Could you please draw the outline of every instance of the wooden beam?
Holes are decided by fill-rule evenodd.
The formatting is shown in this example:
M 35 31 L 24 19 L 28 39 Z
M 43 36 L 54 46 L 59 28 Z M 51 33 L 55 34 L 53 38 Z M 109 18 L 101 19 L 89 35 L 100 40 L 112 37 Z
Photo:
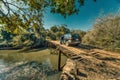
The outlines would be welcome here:
M 58 71 L 61 71 L 61 50 L 59 50 L 58 55 Z

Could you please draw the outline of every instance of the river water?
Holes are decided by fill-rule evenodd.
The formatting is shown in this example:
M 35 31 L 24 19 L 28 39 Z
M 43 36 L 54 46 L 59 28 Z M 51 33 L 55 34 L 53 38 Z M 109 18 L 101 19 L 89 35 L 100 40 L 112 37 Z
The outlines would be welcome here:
M 61 71 L 60 73 L 57 69 L 58 65 L 58 55 L 56 55 L 50 54 L 50 50 L 48 49 L 34 49 L 36 50 L 32 50 L 27 52 L 21 52 L 18 50 L 0 50 L 0 80 L 5 80 L 9 79 L 10 80 L 14 79 L 21 80 L 27 80 L 28 78 L 25 76 L 29 76 L 29 78 L 29 80 L 34 80 L 30 76 L 36 76 L 36 72 L 37 74 L 37 75 L 41 76 L 40 78 L 36 77 L 34 77 L 35 79 L 36 80 L 38 79 L 39 80 L 58 80 L 60 76 Z M 61 65 L 64 65 L 66 61 L 67 58 L 66 57 L 62 55 L 61 60 Z M 7 76 L 7 78 L 3 78 L 5 77 Z M 20 78 L 16 78 L 16 76 L 18 77 Z M 23 76 L 22 77 L 22 78 L 19 77 Z
M 6 65 L 2 59 L 0 59 L 0 72 L 1 74 L 4 70 L 6 66 Z

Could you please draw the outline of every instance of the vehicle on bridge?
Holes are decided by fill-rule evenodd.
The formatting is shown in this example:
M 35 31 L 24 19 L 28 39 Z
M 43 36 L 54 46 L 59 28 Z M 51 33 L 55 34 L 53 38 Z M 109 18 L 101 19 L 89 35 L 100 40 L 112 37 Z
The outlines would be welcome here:
M 81 42 L 81 36 L 80 38 L 79 34 L 72 34 L 68 33 L 70 34 L 65 34 L 60 37 L 60 44 L 64 44 L 68 46 L 70 45 L 74 45 L 78 46 Z

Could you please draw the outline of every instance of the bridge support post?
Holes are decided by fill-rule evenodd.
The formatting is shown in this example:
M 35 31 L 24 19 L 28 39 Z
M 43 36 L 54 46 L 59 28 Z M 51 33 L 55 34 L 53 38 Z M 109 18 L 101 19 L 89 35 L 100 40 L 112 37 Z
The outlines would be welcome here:
M 59 50 L 58 55 L 58 71 L 61 71 L 61 50 Z

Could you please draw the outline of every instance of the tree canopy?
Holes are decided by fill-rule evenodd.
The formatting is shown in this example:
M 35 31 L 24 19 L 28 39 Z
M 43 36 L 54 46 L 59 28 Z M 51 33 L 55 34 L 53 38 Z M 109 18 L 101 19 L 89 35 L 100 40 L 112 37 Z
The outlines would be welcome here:
M 21 27 L 25 29 L 32 26 L 34 27 L 35 24 L 38 24 L 38 26 L 42 26 L 43 20 L 42 21 L 43 13 L 44 12 L 46 7 L 49 7 L 51 12 L 53 13 L 57 13 L 63 15 L 65 17 L 69 15 L 71 15 L 77 13 L 78 13 L 79 9 L 80 8 L 76 6 L 79 4 L 80 6 L 84 5 L 85 1 L 86 0 L 0 0 L 0 24 L 4 24 L 4 26 L 10 30 L 12 32 L 14 32 L 14 30 L 19 30 L 20 26 Z M 92 0 L 95 1 L 97 0 Z M 77 2 L 78 4 L 75 3 Z
M 61 36 L 67 33 L 70 33 L 70 29 L 67 28 L 67 25 L 63 25 L 65 24 L 61 25 L 56 25 L 52 26 L 48 31 L 47 29 L 46 35 L 47 37 L 53 40 L 54 40 L 58 39 L 59 41 L 60 36 Z

